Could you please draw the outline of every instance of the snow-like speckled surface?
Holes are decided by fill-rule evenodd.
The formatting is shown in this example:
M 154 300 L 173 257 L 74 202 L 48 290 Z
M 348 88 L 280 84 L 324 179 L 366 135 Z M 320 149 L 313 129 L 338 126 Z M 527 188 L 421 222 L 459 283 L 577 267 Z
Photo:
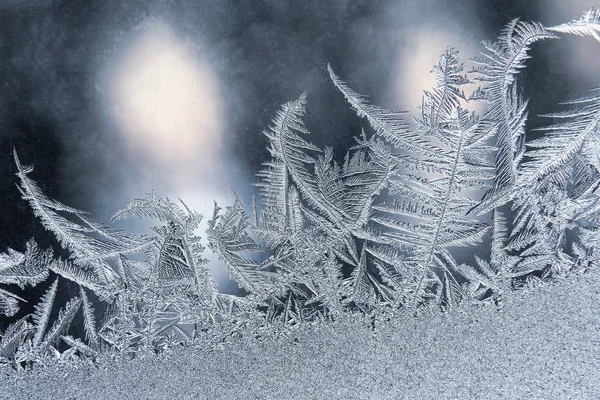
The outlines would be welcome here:
M 376 334 L 356 324 L 343 323 L 335 327 L 327 326 L 298 334 L 298 342 L 288 337 L 259 342 L 230 344 L 210 354 L 196 349 L 183 349 L 161 358 L 151 356 L 120 363 L 81 367 L 76 370 L 66 368 L 39 370 L 33 374 L 2 376 L 0 398 L 16 399 L 387 399 L 600 399 L 600 278 L 596 272 L 564 279 L 553 285 L 540 287 L 529 292 L 519 291 L 506 298 L 504 310 L 500 312 L 491 307 L 478 309 L 465 307 L 451 315 L 417 319 L 401 318 L 397 323 L 380 328 Z

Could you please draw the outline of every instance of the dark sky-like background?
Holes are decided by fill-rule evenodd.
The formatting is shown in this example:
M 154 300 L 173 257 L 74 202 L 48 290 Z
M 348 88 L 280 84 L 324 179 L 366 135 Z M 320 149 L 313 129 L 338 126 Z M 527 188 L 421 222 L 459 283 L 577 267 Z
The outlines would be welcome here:
M 587 0 L 528 0 L 518 1 L 474 0 L 271 1 L 189 0 L 173 1 L 105 0 L 0 0 L 0 252 L 9 247 L 23 251 L 26 240 L 34 236 L 44 247 L 53 244 L 17 190 L 12 148 L 16 148 L 24 164 L 35 164 L 33 176 L 48 196 L 85 211 L 104 222 L 131 199 L 154 189 L 163 196 L 180 197 L 209 217 L 213 199 L 223 202 L 232 199 L 230 186 L 249 199 L 255 174 L 268 156 L 266 137 L 262 134 L 281 105 L 308 90 L 307 123 L 313 144 L 333 146 L 338 154 L 345 152 L 353 136 L 360 133 L 360 123 L 327 78 L 327 62 L 356 90 L 369 96 L 376 105 L 415 112 L 423 91 L 435 83 L 427 73 L 448 44 L 458 48 L 465 61 L 479 52 L 481 40 L 494 40 L 507 22 L 516 17 L 552 25 L 578 18 L 595 3 Z M 535 45 L 522 81 L 531 99 L 531 116 L 555 110 L 558 102 L 580 94 L 600 83 L 600 45 L 587 38 L 569 38 Z M 139 230 L 145 226 L 130 222 L 125 227 Z M 540 124 L 534 117 L 529 124 Z

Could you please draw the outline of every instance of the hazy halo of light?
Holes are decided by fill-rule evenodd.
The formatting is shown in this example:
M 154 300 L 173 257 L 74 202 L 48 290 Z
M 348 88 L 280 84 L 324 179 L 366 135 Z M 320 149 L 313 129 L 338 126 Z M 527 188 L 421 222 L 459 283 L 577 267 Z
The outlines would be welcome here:
M 223 114 L 217 79 L 207 63 L 194 53 L 193 48 L 175 34 L 169 26 L 158 20 L 145 27 L 134 39 L 124 55 L 117 63 L 110 81 L 110 89 L 113 101 L 113 116 L 129 146 L 135 151 L 143 151 L 151 158 L 164 164 L 175 163 L 180 165 L 184 162 L 193 160 L 209 166 L 213 161 L 212 156 L 220 147 L 221 142 Z

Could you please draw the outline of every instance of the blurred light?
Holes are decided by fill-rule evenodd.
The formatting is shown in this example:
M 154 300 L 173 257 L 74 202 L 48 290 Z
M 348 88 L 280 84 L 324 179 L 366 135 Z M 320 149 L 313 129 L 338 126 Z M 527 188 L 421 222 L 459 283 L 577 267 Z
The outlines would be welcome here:
M 217 80 L 210 68 L 197 54 L 164 23 L 156 22 L 147 27 L 137 36 L 117 64 L 110 79 L 110 87 L 114 117 L 132 150 L 145 152 L 151 158 L 164 164 L 173 163 L 181 166 L 190 161 L 205 167 L 213 162 L 213 156 L 220 147 L 223 115 Z

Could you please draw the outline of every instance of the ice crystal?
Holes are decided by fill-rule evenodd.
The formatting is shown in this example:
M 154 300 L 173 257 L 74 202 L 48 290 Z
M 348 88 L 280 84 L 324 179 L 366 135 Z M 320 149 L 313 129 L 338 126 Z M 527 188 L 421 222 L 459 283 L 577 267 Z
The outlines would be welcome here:
M 4 330 L 0 343 L 0 360 L 19 369 L 54 359 L 63 362 L 106 354 L 130 355 L 145 351 L 161 352 L 180 344 L 218 342 L 229 337 L 261 337 L 290 327 L 339 320 L 359 313 L 378 321 L 392 318 L 395 313 L 418 314 L 440 309 L 446 312 L 465 302 L 500 306 L 507 291 L 549 282 L 566 273 L 599 267 L 600 227 L 600 89 L 566 104 L 570 109 L 546 114 L 554 122 L 539 130 L 544 136 L 527 141 L 528 102 L 519 84 L 519 73 L 526 65 L 532 43 L 569 34 L 598 38 L 599 12 L 591 10 L 578 20 L 553 27 L 515 20 L 509 23 L 495 43 L 485 43 L 472 71 L 465 72 L 457 51 L 448 47 L 433 68 L 437 86 L 424 93 L 419 115 L 412 120 L 404 113 L 373 105 L 327 66 L 331 83 L 364 123 L 340 164 L 331 147 L 322 149 L 310 143 L 304 120 L 308 94 L 283 104 L 265 133 L 270 157 L 257 174 L 258 195 L 253 197 L 250 222 L 240 195 L 224 210 L 216 204 L 205 234 L 210 246 L 244 294 L 220 294 L 209 272 L 197 231 L 203 216 L 182 202 L 176 203 L 153 192 L 135 200 L 114 215 L 113 221 L 130 217 L 151 218 L 157 223 L 147 236 L 129 234 L 92 220 L 86 213 L 48 198 L 32 178 L 33 167 L 23 165 L 14 151 L 20 193 L 44 226 L 70 256 L 56 259 L 51 250 L 41 250 L 32 239 L 23 253 L 10 249 L 0 255 L 0 284 L 23 287 L 53 280 L 35 306 L 33 315 L 19 315 L 19 304 L 25 300 L 8 287 L 0 289 L 0 313 L 15 319 Z M 71 298 L 55 314 L 57 293 L 64 278 L 80 286 L 79 297 Z M 478 249 L 478 254 L 459 264 L 455 253 L 457 248 Z M 82 308 L 83 334 L 78 338 L 69 325 Z M 483 102 L 487 108 L 479 115 L 468 110 L 472 102 Z M 467 99 L 463 86 L 478 81 L 481 86 Z M 104 310 L 103 319 L 96 320 L 95 308 Z M 481 243 L 490 245 L 486 257 Z

